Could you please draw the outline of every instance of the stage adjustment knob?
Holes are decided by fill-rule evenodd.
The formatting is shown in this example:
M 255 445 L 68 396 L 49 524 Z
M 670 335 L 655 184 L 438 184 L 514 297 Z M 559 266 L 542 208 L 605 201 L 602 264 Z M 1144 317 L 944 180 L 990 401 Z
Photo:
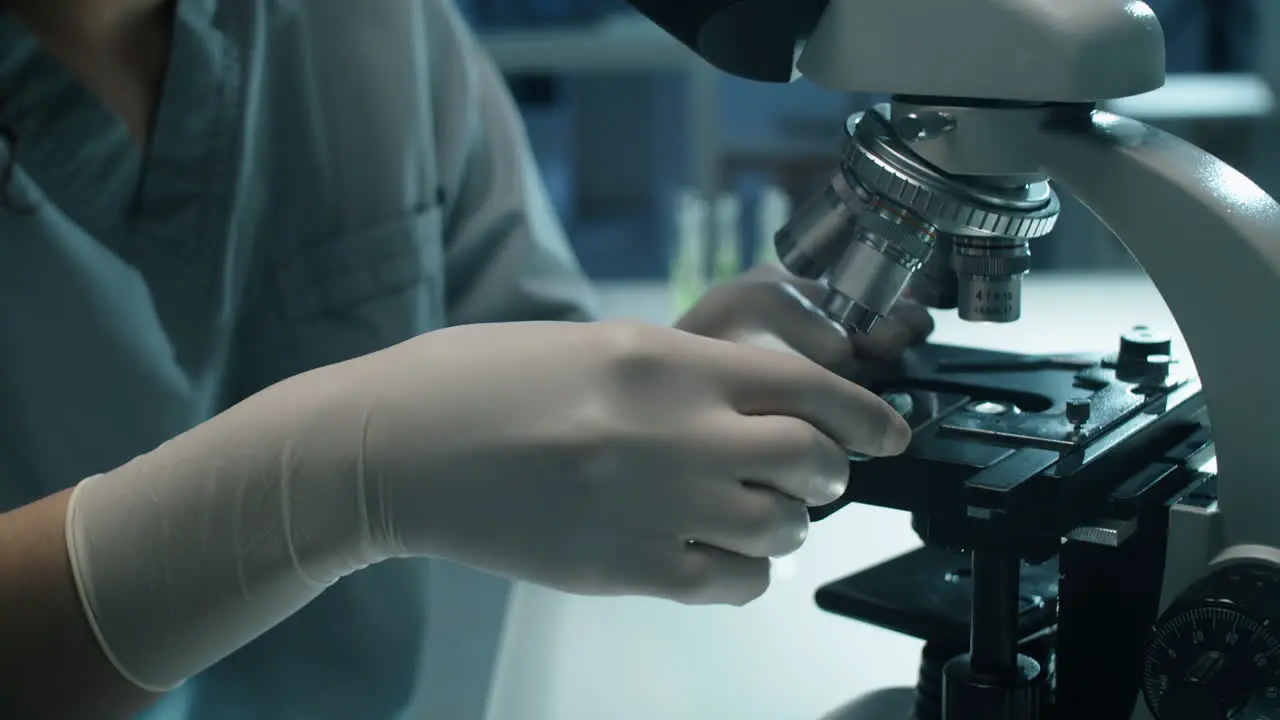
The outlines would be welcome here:
M 1144 658 L 1143 693 L 1149 708 L 1158 720 L 1261 720 L 1280 717 L 1280 635 L 1280 571 L 1268 564 L 1238 564 L 1215 571 L 1191 586 L 1154 624 Z

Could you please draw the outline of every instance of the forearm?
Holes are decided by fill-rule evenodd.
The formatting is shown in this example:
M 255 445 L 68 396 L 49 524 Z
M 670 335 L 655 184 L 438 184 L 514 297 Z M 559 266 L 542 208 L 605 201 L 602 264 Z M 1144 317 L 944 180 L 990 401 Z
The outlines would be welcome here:
M 66 509 L 71 496 L 70 489 L 0 516 L 0 704 L 14 717 L 69 718 L 125 717 L 142 708 L 155 698 L 121 676 L 106 657 L 89 624 L 72 573 L 66 545 Z
M 272 388 L 115 470 L 86 479 L 73 490 L 5 515 L 0 540 L 0 646 L 6 675 L 0 676 L 0 707 L 7 711 L 11 694 L 33 710 L 18 717 L 100 717 L 137 709 L 148 697 L 174 688 L 251 641 L 310 602 L 336 580 L 388 555 L 371 541 L 357 464 L 361 418 L 342 409 L 332 413 L 308 413 L 324 401 L 328 381 L 297 378 Z

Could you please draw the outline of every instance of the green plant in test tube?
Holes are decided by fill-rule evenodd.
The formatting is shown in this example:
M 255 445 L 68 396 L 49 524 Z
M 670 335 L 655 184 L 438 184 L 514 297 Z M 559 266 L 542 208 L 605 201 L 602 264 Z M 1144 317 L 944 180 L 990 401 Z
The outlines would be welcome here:
M 755 266 L 763 266 L 768 265 L 781 266 L 774 240 L 776 234 L 784 227 L 790 216 L 792 205 L 789 197 L 783 189 L 770 185 L 762 191 L 758 202 L 757 211 L 758 244 L 752 259 Z
M 741 230 L 741 203 L 738 197 L 724 193 L 717 198 L 714 209 L 715 224 L 714 229 L 716 238 L 713 271 L 713 281 L 723 282 L 737 276 L 742 271 Z
M 675 241 L 669 269 L 668 288 L 674 316 L 679 317 L 689 310 L 705 292 L 707 285 L 707 242 L 709 227 L 709 209 L 707 201 L 694 191 L 680 192 L 675 201 Z

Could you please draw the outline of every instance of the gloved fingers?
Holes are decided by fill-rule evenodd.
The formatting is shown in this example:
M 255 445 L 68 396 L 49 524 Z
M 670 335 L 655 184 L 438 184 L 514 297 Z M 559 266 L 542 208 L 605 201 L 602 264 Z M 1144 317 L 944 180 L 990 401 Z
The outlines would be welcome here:
M 748 557 L 711 546 L 693 543 L 686 546 L 675 559 L 663 595 L 675 601 L 690 605 L 728 604 L 742 606 L 760 597 L 769 588 L 771 563 L 767 558 Z
M 855 334 L 850 339 L 854 355 L 882 360 L 895 360 L 908 348 L 925 341 L 934 331 L 934 321 L 926 308 L 904 295 L 895 305 L 889 316 L 877 323 L 870 334 Z M 788 280 L 798 293 L 817 308 L 823 301 L 828 291 L 828 285 L 819 281 L 793 278 Z
M 899 359 L 907 349 L 923 342 L 933 333 L 934 323 L 926 308 L 911 300 L 899 300 L 890 316 L 884 318 L 875 325 L 869 334 L 853 334 L 851 341 L 855 356 L 877 360 L 890 361 Z
M 898 302 L 891 314 L 895 319 L 906 325 L 918 342 L 922 342 L 932 334 L 935 328 L 935 322 L 928 308 L 904 295 Z
M 856 333 L 851 336 L 852 353 L 858 357 L 866 360 L 891 361 L 898 359 L 907 349 L 920 341 L 919 336 L 896 317 L 890 316 L 882 319 L 875 325 L 869 334 Z
M 792 277 L 778 268 L 762 266 L 711 290 L 675 327 L 695 334 L 738 342 L 760 343 L 756 340 L 762 335 L 782 346 L 805 356 L 841 375 L 852 375 L 858 357 L 891 361 L 898 359 L 906 349 L 927 339 L 933 330 L 933 320 L 925 308 L 905 297 L 898 302 L 889 316 L 881 320 L 870 334 L 850 336 L 844 328 L 826 316 L 820 307 L 829 289 L 823 282 Z
M 853 370 L 854 357 L 850 350 L 848 334 L 842 326 L 828 317 L 791 283 L 782 281 L 758 281 L 751 286 L 752 293 L 741 293 L 742 315 L 751 324 L 725 331 L 724 338 L 732 341 L 760 344 L 754 340 L 755 335 L 764 334 L 770 336 L 784 346 L 839 374 L 846 375 Z
M 779 282 L 789 284 L 809 302 L 816 306 L 822 306 L 829 291 L 827 282 L 796 277 L 779 268 L 771 266 L 760 266 L 743 275 L 736 281 Z M 905 290 L 889 315 L 899 318 L 916 334 L 926 337 L 933 331 L 933 322 L 926 308 L 913 300 L 909 292 Z
M 760 484 L 733 481 L 708 484 L 696 506 L 687 506 L 689 530 L 684 540 L 712 546 L 744 556 L 762 558 L 787 556 L 802 547 L 808 533 L 809 523 L 808 510 L 804 503 Z
M 848 451 L 879 457 L 900 454 L 910 442 L 911 431 L 904 419 L 877 394 L 826 370 L 804 358 L 765 349 L 745 347 L 728 343 L 719 343 L 714 348 L 708 347 L 704 357 L 710 364 L 707 374 L 721 379 L 733 407 L 742 415 L 783 415 L 803 420 L 819 429 Z
M 772 415 L 744 417 L 740 428 L 735 428 L 739 441 L 738 459 L 741 463 L 737 476 L 751 479 L 812 506 L 826 505 L 840 498 L 846 489 L 849 477 L 848 451 L 825 433 L 807 422 L 791 416 Z
M 712 289 L 677 324 L 677 328 L 696 334 L 736 342 L 753 342 L 761 336 L 767 337 L 769 341 L 805 356 L 841 374 L 847 374 L 853 363 L 845 330 L 828 318 L 790 282 L 782 271 L 772 268 L 759 268 Z
M 795 277 L 783 268 L 773 265 L 766 264 L 753 267 L 735 278 L 733 282 L 744 281 L 790 281 Z

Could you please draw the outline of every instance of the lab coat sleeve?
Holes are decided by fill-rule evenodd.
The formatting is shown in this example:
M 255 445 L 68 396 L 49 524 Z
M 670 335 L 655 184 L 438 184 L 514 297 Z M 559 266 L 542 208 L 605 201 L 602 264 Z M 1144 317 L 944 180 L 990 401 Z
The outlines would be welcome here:
M 595 296 L 572 251 L 543 184 L 519 113 L 501 75 L 451 1 L 429 0 L 425 6 L 432 69 L 435 145 L 444 188 L 444 260 L 448 322 L 454 324 L 540 320 L 591 320 L 597 316 Z

